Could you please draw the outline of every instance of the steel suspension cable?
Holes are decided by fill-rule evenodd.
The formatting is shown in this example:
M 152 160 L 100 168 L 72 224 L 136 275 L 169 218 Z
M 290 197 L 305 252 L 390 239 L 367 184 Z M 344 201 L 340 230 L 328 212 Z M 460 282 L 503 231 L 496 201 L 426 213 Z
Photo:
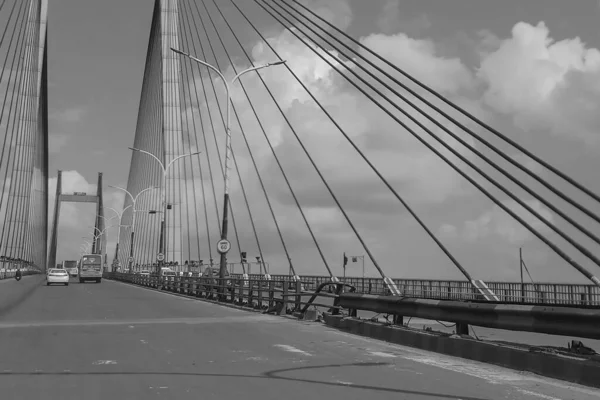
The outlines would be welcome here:
M 239 124 L 241 133 L 247 148 L 254 168 L 266 200 L 267 204 L 275 225 L 276 229 L 290 267 L 290 274 L 297 275 L 290 256 L 289 251 L 280 228 L 278 221 L 258 167 L 246 135 L 239 121 L 239 116 L 234 106 L 233 109 Z M 220 42 L 226 54 L 234 72 L 237 75 L 238 71 L 234 64 L 233 60 L 228 51 L 209 11 L 204 0 L 202 0 L 203 5 Z M 264 135 L 266 136 L 266 131 L 260 118 L 259 117 L 246 89 L 242 81 L 240 79 L 239 83 L 250 106 L 258 124 Z M 231 30 L 231 26 L 224 15 L 219 8 L 218 10 L 223 20 Z
M 32 206 L 31 201 L 35 148 L 34 142 L 36 133 L 38 128 L 38 124 L 29 123 L 33 120 L 32 114 L 35 114 L 35 119 L 37 122 L 38 112 L 37 105 L 39 97 L 38 79 L 39 51 L 40 25 L 36 23 L 33 33 L 36 45 L 32 46 L 31 63 L 29 74 L 31 78 L 29 89 L 22 95 L 26 97 L 26 113 L 20 121 L 20 125 L 25 124 L 23 131 L 23 135 L 26 139 L 26 146 L 22 145 L 24 154 L 21 166 L 21 177 L 22 183 L 18 193 L 22 196 L 18 205 L 17 218 L 21 225 L 15 239 L 15 243 L 19 258 L 25 260 L 25 252 L 24 241 L 29 229 L 30 210 Z M 37 10 L 35 21 L 39 15 L 40 10 Z M 35 96 L 29 95 L 25 93 L 35 93 Z M 27 21 L 29 26 L 31 21 Z
M 196 227 L 197 239 L 197 249 L 198 259 L 200 259 L 200 236 L 198 220 L 196 194 L 196 190 L 194 172 L 193 158 L 191 156 L 183 160 L 184 164 L 185 199 L 186 207 L 187 236 L 188 244 L 188 253 L 187 262 L 188 271 L 192 264 L 192 249 L 190 223 L 189 190 L 187 169 L 189 164 L 191 178 L 191 184 L 193 192 L 193 203 L 194 219 Z M 182 115 L 182 145 L 184 150 L 186 147 L 183 140 L 184 136 L 183 131 L 183 125 L 185 122 L 185 130 L 187 133 L 187 141 L 190 154 L 192 147 L 189 117 L 187 110 L 188 105 L 186 96 L 185 73 L 186 67 L 184 63 L 179 60 L 179 76 L 184 80 L 179 82 L 180 96 L 180 104 L 183 104 L 183 110 L 180 110 L 180 114 L 185 115 L 185 119 Z M 177 24 L 178 30 L 182 23 L 181 15 L 179 12 Z M 178 34 L 178 46 L 181 46 L 182 39 Z
M 505 170 L 478 150 L 469 144 L 419 107 L 412 103 L 404 96 L 384 82 L 347 54 L 341 50 L 337 49 L 339 53 L 352 62 L 414 109 L 456 140 L 492 166 L 510 180 L 542 203 L 591 239 L 600 245 L 600 237 L 599 237 L 560 210 L 542 196 L 536 193 L 527 185 L 520 181 L 513 175 Z M 408 112 L 372 86 L 354 71 L 345 64 L 343 64 L 347 70 L 381 96 L 396 109 L 401 112 L 424 130 L 431 136 L 447 147 L 447 143 L 442 141 L 430 130 L 426 128 Z M 335 45 L 330 42 L 303 22 L 295 15 L 292 16 L 327 44 L 335 48 Z M 314 25 L 327 32 L 322 28 L 307 17 L 293 8 L 290 8 Z M 520 204 L 546 224 L 551 223 L 530 210 L 530 207 Z M 348 48 L 357 56 L 362 57 L 360 54 L 330 34 L 328 34 Z M 506 189 L 501 189 L 512 197 L 515 195 L 511 192 L 506 192 Z M 293 15 L 288 10 L 284 10 L 290 15 Z M 571 239 L 564 239 L 573 244 Z M 571 204 L 575 203 L 573 200 L 569 199 Z M 550 227 L 555 230 L 555 226 Z M 564 236 L 560 232 L 559 235 Z M 295 28 L 299 29 L 296 25 Z
M 198 69 L 203 92 L 205 99 L 207 111 L 214 140 L 216 151 L 218 157 L 220 169 L 224 177 L 225 175 L 221 154 L 218 144 L 215 127 L 211 111 L 210 111 L 208 95 L 206 90 L 202 73 L 202 67 L 198 65 Z M 232 215 L 232 220 L 238 249 L 241 249 L 236 221 L 231 200 L 228 205 Z M 193 17 L 192 19 L 198 39 L 199 46 L 205 59 L 205 53 L 200 34 L 196 21 Z M 208 79 L 211 83 L 217 104 L 219 104 L 218 98 L 214 84 L 210 76 L 210 72 L 208 72 Z M 192 37 L 192 27 L 189 18 L 189 14 L 186 13 L 187 22 L 187 26 L 189 30 L 189 37 Z M 186 30 L 183 28 L 186 48 L 189 48 L 188 43 L 188 36 Z M 193 46 L 194 52 L 196 51 L 195 40 L 191 40 Z M 219 228 L 219 232 L 221 233 L 221 228 Z M 234 157 L 233 152 L 232 153 L 232 157 Z
M 292 196 L 314 244 L 325 267 L 331 277 L 335 276 L 332 271 L 318 241 L 292 186 L 280 160 L 264 128 L 261 123 L 261 129 L 271 152 L 272 153 L 280 171 Z M 261 75 L 257 73 L 256 75 L 260 80 L 286 122 L 291 130 L 295 129 L 288 120 L 283 110 L 276 99 L 273 94 L 264 81 Z M 248 61 L 254 67 L 255 65 L 230 24 L 224 19 L 230 31 L 234 37 Z M 222 15 L 222 11 L 216 2 L 213 1 L 214 5 Z M 260 32 L 255 28 L 255 29 L 260 36 Z M 252 25 L 252 24 L 248 19 L 247 21 Z M 245 16 L 245 15 L 240 11 L 245 18 Z M 256 115 L 256 110 L 253 111 Z M 235 3 L 232 4 L 237 7 Z M 257 117 L 259 121 L 261 120 Z
M 194 220 L 196 225 L 197 247 L 198 260 L 201 260 L 201 253 L 200 230 L 198 218 L 198 212 L 196 194 L 196 186 L 195 182 L 193 157 L 189 157 L 190 166 L 192 181 Z M 190 119 L 187 111 L 189 106 L 192 109 L 190 89 L 189 84 L 187 86 L 182 83 L 181 84 L 185 117 L 185 123 L 190 151 L 191 153 L 192 145 L 192 137 L 190 129 Z M 181 76 L 185 82 L 189 82 L 189 76 L 187 63 L 184 61 L 180 61 Z M 193 113 L 192 111 L 191 116 L 194 132 L 196 132 L 196 128 Z M 179 14 L 179 26 L 182 26 L 183 23 L 181 14 Z M 189 196 L 189 190 L 186 190 L 186 203 Z M 189 221 L 188 223 L 188 241 L 190 240 Z M 196 138 L 196 151 L 198 148 L 197 135 Z M 197 154 L 198 160 L 200 163 L 200 154 Z M 206 207 L 205 199 L 203 198 L 204 207 Z M 189 259 L 191 265 L 191 249 Z M 181 37 L 180 39 L 180 47 L 181 45 Z M 190 250 L 191 248 L 191 244 L 189 244 Z M 188 103 L 188 97 L 190 100 Z
M 198 93 L 198 88 L 194 74 L 194 65 L 197 68 L 199 73 L 205 100 L 210 124 L 211 128 L 214 133 L 214 126 L 212 120 L 212 116 L 208 109 L 208 98 L 205 90 L 200 66 L 194 64 L 190 64 L 191 72 L 193 79 L 194 90 L 196 101 L 198 105 L 198 114 L 201 124 L 203 141 L 207 162 L 212 190 L 213 194 L 213 198 L 217 220 L 217 228 L 219 232 L 219 236 L 221 236 L 221 226 L 218 221 L 220 220 L 219 210 L 216 191 L 214 183 L 215 179 L 212 170 L 212 164 L 210 160 L 210 152 L 208 148 L 208 142 L 206 136 L 206 132 L 204 128 L 204 121 L 202 116 L 200 99 Z M 189 49 L 189 42 L 186 30 L 183 28 L 183 37 L 185 40 L 185 47 Z M 191 37 L 191 28 L 189 18 L 186 14 L 187 21 Z M 191 41 L 195 53 L 196 51 L 196 45 L 193 39 Z M 217 153 L 220 165 L 221 163 L 220 153 Z M 211 251 L 211 260 L 212 258 L 212 249 Z M 210 243 L 209 244 L 209 248 L 211 248 Z
M 1 37 L 0 38 L 0 48 L 1 50 L 3 44 L 4 44 L 5 37 L 9 27 L 16 7 L 17 1 L 15 1 L 10 11 L 10 13 L 7 19 L 6 24 Z M 4 0 L 0 6 L 0 11 L 1 11 L 6 1 L 7 0 Z M 19 10 L 21 10 L 23 6 L 24 2 L 22 2 L 20 7 Z M 7 57 L 8 59 L 8 55 L 9 51 L 7 51 Z M 3 76 L 4 70 L 4 69 L 3 69 L 2 74 Z M 9 44 L 9 48 L 10 50 L 10 46 Z M 0 82 L 2 82 L 1 78 Z M 18 15 L 17 18 L 18 20 Z M 14 34 L 14 29 L 13 32 Z
M 26 37 L 26 23 L 23 23 L 21 27 L 13 55 L 13 61 L 10 65 L 14 65 L 14 59 L 18 59 L 15 74 L 16 76 L 14 80 L 8 114 L 4 144 L 5 144 L 9 135 L 9 130 L 12 122 L 13 128 L 10 133 L 8 157 L 6 164 L 6 168 L 4 176 L 2 191 L 0 198 L 0 211 L 4 202 L 9 170 L 11 173 L 7 203 L 2 226 L 2 230 L 0 234 L 0 245 L 6 254 L 6 248 L 8 244 L 8 237 L 5 238 L 5 232 L 7 221 L 11 219 L 12 215 L 9 216 L 10 198 L 11 189 L 15 185 L 12 177 L 14 170 L 11 170 L 11 161 L 14 152 L 10 151 L 13 147 L 15 136 L 15 128 L 16 124 L 14 121 L 17 117 L 19 106 L 16 102 L 17 94 L 23 83 L 23 73 L 18 73 L 23 69 L 24 59 L 23 54 L 25 49 Z M 10 92 L 10 85 L 7 85 L 6 93 Z M 19 51 L 15 50 L 19 47 Z M 4 153 L 4 145 L 3 147 L 3 155 Z
M 15 79 L 17 79 L 19 69 L 21 65 L 21 61 L 20 57 L 23 49 L 22 39 L 26 28 L 26 24 L 21 20 L 21 24 L 11 63 L 7 86 L 5 92 L 1 111 L 0 112 L 0 126 L 1 128 L 7 102 L 11 79 L 11 75 L 15 74 Z M 0 74 L 0 84 L 4 79 L 4 74 L 7 69 L 6 67 L 9 59 L 10 51 L 16 31 L 17 31 L 15 22 L 15 29 L 13 29 L 9 43 L 6 56 L 2 67 L 2 71 Z M 0 159 L 0 171 L 2 168 L 6 148 L 6 144 L 8 135 L 8 123 L 4 139 Z M 24 1 L 18 11 L 17 22 L 23 9 Z M 17 68 L 15 71 L 14 65 L 16 60 L 18 60 Z M 21 49 L 21 53 L 17 53 L 17 49 Z M 0 197 L 0 210 L 2 202 Z M 12 109 L 9 109 L 9 116 L 10 114 Z M 24 13 L 24 18 L 26 18 L 26 13 Z M 13 101 L 11 98 L 11 107 Z
M 234 151 L 231 149 L 232 158 L 237 172 L 244 200 L 248 213 L 260 257 L 263 261 L 262 264 L 266 267 L 267 263 L 262 250 L 256 227 L 242 178 Z M 214 59 L 219 70 L 221 70 L 221 66 L 216 55 L 216 53 L 205 24 L 197 4 L 194 2 L 199 15 L 201 24 L 204 31 Z M 211 78 L 211 82 L 219 111 L 224 128 L 227 129 L 226 122 L 218 99 L 216 95 L 216 90 L 213 82 Z M 243 136 L 245 137 L 244 131 L 235 107 L 232 103 L 231 106 Z M 191 8 L 188 0 L 187 5 Z M 226 100 L 230 102 L 230 99 Z
M 279 103 L 277 105 L 290 129 L 312 165 L 340 211 L 346 220 L 346 221 L 365 250 L 371 261 L 383 278 L 387 277 L 379 265 L 377 261 L 362 237 L 356 228 L 325 178 L 308 150 L 291 124 L 279 106 Z M 257 28 L 248 20 L 243 12 L 238 8 L 243 15 L 255 30 L 258 34 L 259 32 Z M 260 33 L 262 39 L 270 46 L 269 44 Z M 281 61 L 281 59 L 273 48 L 274 52 Z M 261 82 L 266 85 L 265 83 L 261 78 Z M 285 66 L 289 71 L 289 66 Z M 237 7 L 235 3 L 231 2 Z
M 15 180 L 15 171 L 26 156 L 25 153 L 25 146 L 21 145 L 14 156 L 12 161 L 11 174 L 10 180 L 11 184 L 9 191 L 10 217 L 5 219 L 5 224 L 7 221 L 14 222 L 16 226 L 10 223 L 8 225 L 8 231 L 7 235 L 10 236 L 9 256 L 13 258 L 14 252 L 15 236 L 18 235 L 18 220 L 13 220 L 15 213 L 18 219 L 20 208 L 17 200 L 17 193 L 21 193 L 23 186 L 24 174 L 20 173 Z M 27 99 L 22 99 L 25 93 L 30 93 L 30 85 L 37 84 L 37 80 L 33 80 L 29 71 L 32 66 L 33 61 L 33 57 L 25 57 L 26 61 L 22 71 L 22 75 L 27 75 L 25 83 L 18 88 L 21 92 L 18 96 L 19 101 L 15 113 L 13 121 L 13 134 L 16 132 L 15 140 L 12 148 L 16 147 L 20 141 L 22 142 L 28 134 L 27 130 L 22 129 L 23 114 L 27 112 L 26 110 L 28 105 Z M 22 48 L 22 52 L 28 47 L 27 42 L 33 38 L 36 31 L 32 30 L 28 30 L 31 37 L 27 39 Z
M 392 63 L 366 46 L 361 43 L 314 12 L 297 0 L 291 0 L 295 3 L 343 36 L 381 61 L 420 87 L 460 113 L 523 153 L 533 160 L 598 202 L 600 202 L 600 196 L 552 166 L 497 130 L 466 111 L 442 95 Z M 552 191 L 552 186 L 535 173 L 511 158 L 500 152 L 492 145 L 483 138 L 472 131 L 429 101 L 391 76 L 387 77 L 391 79 L 421 101 L 451 121 L 457 126 L 468 133 L 516 167 L 518 168 Z M 561 193 L 557 191 L 555 194 L 568 201 Z M 581 209 L 579 210 L 587 214 L 587 211 Z
M 200 155 L 197 156 L 199 169 L 201 190 L 206 229 L 207 246 L 209 253 L 209 258 L 212 258 L 212 248 L 210 238 L 210 226 L 208 216 L 203 172 Z M 193 102 L 191 94 L 191 88 L 188 83 L 187 91 L 189 103 L 186 102 L 186 117 L 187 115 L 187 108 L 190 108 L 191 119 L 194 132 L 195 144 L 195 148 L 199 150 L 199 143 L 195 118 L 193 108 Z M 190 81 L 190 74 L 194 80 L 192 61 L 188 59 L 181 62 L 184 66 L 183 73 L 185 82 Z M 198 242 L 198 259 L 201 260 L 200 251 L 200 229 L 198 223 L 197 211 L 196 214 L 196 218 Z M 194 200 L 196 197 L 195 180 L 193 178 L 194 190 Z M 188 134 L 189 132 L 189 121 L 188 123 Z M 202 126 L 203 133 L 204 135 L 204 127 Z M 193 203 L 196 204 L 196 199 Z M 186 118 L 187 121 L 190 118 Z
M 431 145 L 425 141 L 411 129 L 370 95 L 356 84 L 328 60 L 320 55 L 298 35 L 260 4 L 259 4 L 276 19 L 321 58 L 325 61 L 335 70 L 372 101 L 376 104 L 393 119 L 452 167 L 501 208 L 518 221 L 532 233 L 546 244 L 557 254 L 594 283 L 600 286 L 600 280 L 588 271 L 540 233 L 501 202 L 469 176 L 457 167 Z M 505 189 L 503 190 L 542 221 L 552 228 L 566 240 L 600 266 L 600 261 L 595 256 L 566 235 L 552 224 L 547 221 L 532 209 Z M 446 147 L 454 154 L 484 176 L 486 175 L 455 150 L 450 147 Z M 496 184 L 499 188 L 503 188 L 495 181 L 489 178 L 490 182 Z M 427 131 L 425 127 L 414 119 L 414 122 Z M 434 135 L 437 140 L 442 144 L 446 143 Z M 294 25 L 288 19 L 282 16 L 289 24 Z M 336 57 L 329 55 L 338 62 L 341 61 Z M 282 15 L 269 5 L 278 15 Z M 383 95 L 380 91 L 378 94 Z M 371 88 L 376 91 L 377 89 Z
M 429 228 L 425 224 L 409 205 L 385 179 L 367 158 L 362 156 L 384 183 L 402 204 L 405 208 L 426 232 L 444 253 L 468 280 L 471 281 L 472 279 L 470 275 L 462 266 L 458 261 L 449 251 L 437 238 Z M 343 135 L 347 136 L 345 132 L 326 109 L 321 104 L 312 93 L 293 71 L 290 67 L 286 65 L 287 69 L 302 87 L 305 91 L 336 127 Z M 249 22 L 255 31 L 279 59 L 281 59 L 278 53 L 264 37 L 252 22 L 247 17 L 243 11 L 237 6 L 233 0 L 230 0 L 235 7 L 242 13 L 243 17 Z M 269 11 L 257 2 L 258 5 L 268 12 Z

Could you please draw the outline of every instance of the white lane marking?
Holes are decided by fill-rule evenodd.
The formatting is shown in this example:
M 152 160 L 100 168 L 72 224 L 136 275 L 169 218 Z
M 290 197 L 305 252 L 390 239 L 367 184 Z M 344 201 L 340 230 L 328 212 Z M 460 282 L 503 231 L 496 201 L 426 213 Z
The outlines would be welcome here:
M 145 340 L 141 340 L 139 341 L 143 344 L 147 344 L 149 342 Z
M 277 344 L 273 346 L 276 347 L 288 352 L 305 355 L 306 356 L 312 356 L 312 354 L 296 348 L 292 346 L 283 344 Z
M 338 384 L 349 386 L 353 385 L 353 383 L 351 382 L 341 381 L 339 380 L 335 382 Z
M 132 328 L 136 325 L 171 324 L 186 324 L 190 325 L 203 324 L 228 323 L 242 323 L 251 322 L 264 323 L 277 322 L 277 317 L 254 314 L 249 315 L 216 317 L 182 318 L 162 318 L 131 320 L 110 320 L 106 319 L 100 320 L 73 320 L 57 321 L 59 320 L 48 321 L 14 322 L 0 323 L 0 329 L 17 328 L 57 327 L 84 326 L 113 326 L 126 325 Z
M 383 352 L 375 351 L 368 351 L 369 354 L 374 356 L 386 358 L 393 358 L 397 357 L 395 355 Z
M 523 389 L 517 388 L 517 391 L 523 394 L 538 397 L 547 400 L 563 400 L 552 396 L 539 393 Z
M 98 360 L 92 363 L 94 365 L 116 365 L 117 363 L 116 361 L 112 360 Z
M 510 369 L 474 361 L 469 362 L 468 360 L 400 345 L 360 336 L 330 328 L 328 332 L 335 334 L 336 336 L 345 338 L 351 343 L 361 342 L 370 345 L 377 345 L 381 348 L 392 350 L 406 354 L 398 356 L 408 359 L 412 353 L 414 361 L 422 363 L 420 360 L 425 360 L 434 358 L 447 365 L 468 367 L 474 373 L 494 374 L 495 378 L 502 376 L 507 377 L 503 381 L 515 382 L 520 381 L 524 383 L 527 382 L 573 391 L 600 399 L 600 393 L 596 390 L 592 390 L 581 385 L 544 377 L 533 375 L 519 374 Z

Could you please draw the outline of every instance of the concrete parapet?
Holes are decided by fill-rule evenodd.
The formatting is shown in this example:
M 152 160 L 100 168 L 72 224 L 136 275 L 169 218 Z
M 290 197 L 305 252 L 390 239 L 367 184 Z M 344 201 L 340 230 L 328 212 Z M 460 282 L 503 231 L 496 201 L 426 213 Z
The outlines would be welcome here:
M 325 314 L 323 319 L 327 325 L 350 333 L 425 350 L 500 366 L 522 371 L 527 371 L 547 377 L 600 388 L 600 362 L 579 357 L 574 355 L 570 357 L 542 352 L 534 352 L 523 348 L 507 346 L 460 336 L 417 331 L 390 326 L 375 322 Z

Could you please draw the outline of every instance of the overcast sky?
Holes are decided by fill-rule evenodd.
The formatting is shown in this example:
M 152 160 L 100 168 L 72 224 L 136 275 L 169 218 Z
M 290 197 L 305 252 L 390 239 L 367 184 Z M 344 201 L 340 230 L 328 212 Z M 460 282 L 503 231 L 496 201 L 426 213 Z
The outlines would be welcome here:
M 599 123 L 600 34 L 597 29 L 600 8 L 598 1 L 522 0 L 487 1 L 481 0 L 306 0 L 306 4 L 363 43 L 595 191 L 600 193 L 598 129 Z M 519 280 L 518 254 L 520 246 L 535 281 L 583 281 L 579 274 L 413 138 L 281 26 L 250 1 L 238 1 L 280 54 L 311 89 L 430 228 L 474 277 L 491 280 Z M 48 33 L 51 176 L 59 169 L 65 171 L 64 191 L 92 191 L 99 171 L 104 173 L 105 184 L 125 186 L 129 170 L 130 150 L 134 138 L 153 6 L 152 0 L 50 0 Z M 303 137 L 385 273 L 396 278 L 463 279 L 457 269 L 351 149 L 341 135 L 285 71 L 280 69 L 262 75 L 284 106 L 286 114 Z M 341 254 L 361 255 L 365 253 L 298 147 L 256 79 L 251 77 L 245 81 L 262 114 L 286 167 L 334 273 L 341 274 Z M 273 157 L 259 151 L 261 171 L 271 177 L 271 192 L 299 274 L 325 274 L 325 270 L 282 181 L 276 181 Z M 270 218 L 247 158 L 240 154 L 244 179 L 248 179 L 259 228 L 273 273 L 288 271 Z M 89 233 L 94 214 L 88 206 L 64 205 L 61 218 L 58 260 L 77 257 L 80 237 Z M 524 201 L 598 255 L 600 251 L 524 191 L 508 186 Z M 530 222 L 596 275 L 600 269 L 563 243 L 541 223 L 521 212 Z M 254 35 L 244 35 L 244 45 L 258 63 L 272 61 L 273 56 Z M 256 254 L 249 225 L 240 215 L 240 234 L 251 243 L 242 246 L 252 255 Z M 543 168 L 511 150 L 509 154 L 558 185 Z M 240 91 L 234 92 L 234 103 L 244 117 L 250 119 L 249 108 Z M 569 214 L 596 233 L 599 229 L 580 214 L 569 209 Z M 122 196 L 109 191 L 106 195 L 111 206 L 122 207 Z M 229 0 L 221 0 L 227 15 L 236 16 Z M 109 235 L 109 260 L 114 255 L 114 232 Z M 347 274 L 361 275 L 359 264 L 351 264 Z M 505 194 L 494 192 L 509 208 L 514 206 Z M 241 201 L 239 189 L 234 185 L 232 202 Z M 564 191 L 582 201 L 587 200 L 563 185 Z M 377 274 L 367 256 L 367 275 Z M 588 201 L 586 205 L 599 214 L 600 207 Z M 243 67 L 243 53 L 234 51 Z

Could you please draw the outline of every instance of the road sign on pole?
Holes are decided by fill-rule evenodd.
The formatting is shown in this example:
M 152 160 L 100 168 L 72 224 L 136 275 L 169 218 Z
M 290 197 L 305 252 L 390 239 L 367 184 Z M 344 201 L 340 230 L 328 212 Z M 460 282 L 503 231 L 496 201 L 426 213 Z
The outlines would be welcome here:
M 224 254 L 228 252 L 229 251 L 231 247 L 231 243 L 227 240 L 225 239 L 221 239 L 217 244 L 217 250 L 220 254 Z
M 128 261 L 131 263 L 135 262 L 134 261 L 134 257 L 129 257 Z
M 156 257 L 157 261 L 161 262 L 161 261 L 165 260 L 163 259 L 165 258 L 163 253 L 158 253 Z

